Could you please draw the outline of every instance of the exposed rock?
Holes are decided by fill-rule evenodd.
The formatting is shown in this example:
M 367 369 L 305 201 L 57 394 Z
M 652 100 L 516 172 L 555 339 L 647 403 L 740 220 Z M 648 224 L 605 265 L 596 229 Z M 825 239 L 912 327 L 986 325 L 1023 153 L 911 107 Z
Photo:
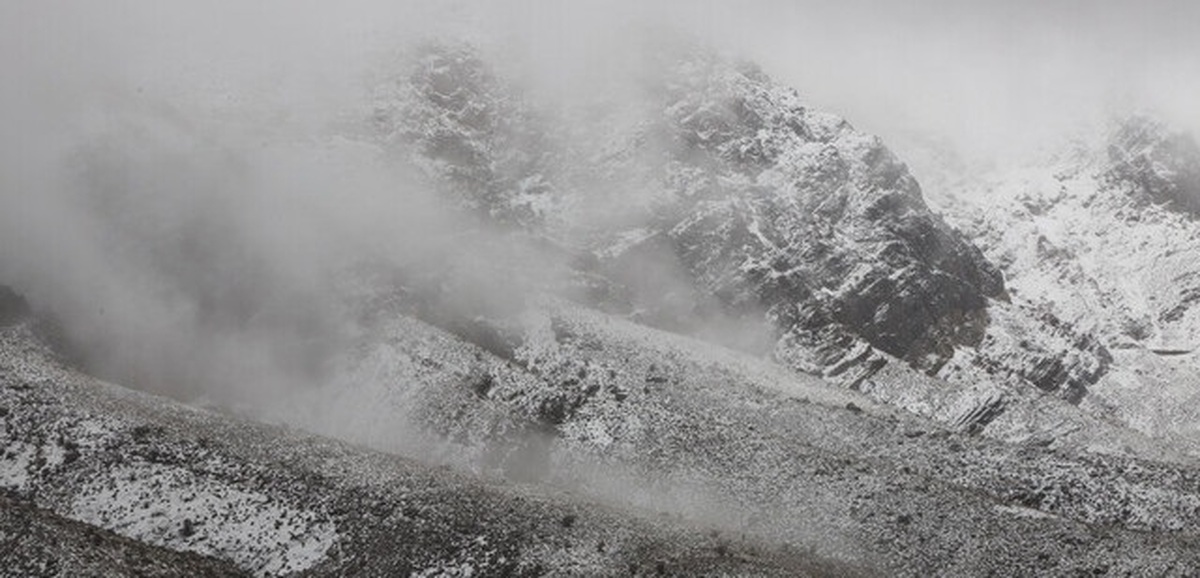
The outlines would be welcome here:
M 1147 116 L 1125 118 L 1094 139 L 1075 142 L 1061 152 L 1020 167 L 1003 167 L 966 176 L 933 178 L 933 182 L 956 183 L 932 195 L 951 220 L 968 233 L 992 261 L 1002 266 L 1013 304 L 990 308 L 993 319 L 984 342 L 976 354 L 981 364 L 997 373 L 1015 376 L 1078 406 L 1086 413 L 1166 439 L 1195 454 L 1200 448 L 1193 426 L 1195 386 L 1200 377 L 1190 353 L 1200 340 L 1200 259 L 1200 231 L 1194 215 L 1200 160 L 1193 138 Z M 978 382 L 979 372 L 946 369 L 938 374 L 956 383 Z M 937 175 L 942 169 L 935 165 L 921 168 L 924 175 Z
M 919 187 L 904 166 L 877 139 L 856 131 L 842 119 L 805 109 L 795 91 L 781 87 L 756 70 L 704 54 L 682 57 L 663 74 L 662 117 L 650 130 L 668 144 L 660 159 L 666 198 L 657 209 L 654 227 L 669 245 L 702 294 L 712 295 L 732 311 L 766 312 L 779 334 L 821 332 L 832 323 L 887 353 L 927 367 L 946 357 L 956 344 L 975 344 L 981 333 L 960 322 L 963 318 L 980 318 L 989 297 L 1001 297 L 1004 287 L 998 272 L 974 248 L 925 206 Z M 631 251 L 608 252 L 617 261 Z
M 549 164 L 551 160 L 550 131 L 545 129 L 515 88 L 496 76 L 472 46 L 459 43 L 428 43 L 403 56 L 401 77 L 379 89 L 372 128 L 393 150 L 423 168 L 430 177 L 443 183 L 462 207 L 489 220 L 512 226 L 534 226 L 543 218 L 541 204 L 550 189 Z
M 925 205 L 918 184 L 879 139 L 858 132 L 842 119 L 805 108 L 795 91 L 781 87 L 752 66 L 732 63 L 703 50 L 668 50 L 640 87 L 651 106 L 634 111 L 641 122 L 622 123 L 601 115 L 587 136 L 611 143 L 602 155 L 576 140 L 582 137 L 538 122 L 529 102 L 495 76 L 470 48 L 434 45 L 422 49 L 395 84 L 382 91 L 376 130 L 392 146 L 410 151 L 470 204 L 501 220 L 515 221 L 599 256 L 584 269 L 605 279 L 585 293 L 605 305 L 633 313 L 642 321 L 684 332 L 699 332 L 712 325 L 745 327 L 767 323 L 757 336 L 739 338 L 743 347 L 769 352 L 775 340 L 804 341 L 827 351 L 854 339 L 931 371 L 947 360 L 957 345 L 978 345 L 987 322 L 987 300 L 1005 295 L 999 272 Z M 572 206 L 625 215 L 601 225 L 571 217 Z M 621 189 L 640 190 L 644 199 L 642 208 L 621 206 Z M 536 206 L 538 219 L 513 218 Z M 521 183 L 541 183 L 533 193 Z
M 210 413 L 101 382 L 62 366 L 26 326 L 0 330 L 0 430 L 0 490 L 18 502 L 14 511 L 0 499 L 0 544 L 16 550 L 0 550 L 0 575 L 16 568 L 38 575 L 72 575 L 91 572 L 144 575 L 293 575 L 491 575 L 536 576 L 547 574 L 623 575 L 654 568 L 664 560 L 678 576 L 707 572 L 762 576 L 862 575 L 862 567 L 790 553 L 773 545 L 740 541 L 729 545 L 729 556 L 717 557 L 705 532 L 674 519 L 656 518 L 586 502 L 556 492 L 502 484 L 325 439 Z M 34 542 L 5 530 L 20 520 L 31 520 Z M 143 559 L 106 561 L 109 552 L 125 552 Z M 78 553 L 79 557 L 51 560 L 46 553 Z M 369 407 L 362 407 L 358 418 L 370 417 Z M 94 541 L 81 549 L 81 535 Z
M 723 533 L 743 531 L 807 551 L 853 558 L 895 574 L 918 575 L 940 572 L 975 574 L 996 568 L 1011 573 L 1072 573 L 1102 562 L 1120 569 L 1147 562 L 1145 548 L 1159 548 L 1150 564 L 1165 572 L 1180 571 L 1200 519 L 1192 466 L 1086 454 L 1063 448 L 1112 444 L 1137 447 L 1140 455 L 1155 455 L 1131 432 L 1051 414 L 1044 421 L 1068 422 L 1075 432 L 1055 432 L 1055 446 L 1001 443 L 973 433 L 986 423 L 1008 428 L 1013 416 L 996 410 L 1014 402 L 1003 395 L 966 398 L 990 400 L 987 404 L 948 408 L 963 431 L 950 431 L 872 401 L 867 395 L 835 387 L 761 359 L 625 321 L 553 299 L 526 312 L 518 363 L 496 357 L 437 328 L 410 318 L 381 316 L 351 378 L 314 397 L 315 416 L 342 413 L 321 400 L 336 399 L 339 406 L 358 408 L 356 428 L 329 421 L 324 431 L 387 449 L 397 447 L 386 418 L 428 425 L 449 441 L 433 445 L 448 462 L 473 471 L 496 472 L 525 481 L 569 487 L 575 494 L 631 503 L 668 515 L 709 516 Z M 469 377 L 482 369 L 494 376 L 486 404 L 480 402 Z M 893 362 L 862 385 L 897 381 Z M 571 402 L 551 420 L 545 417 L 546 400 Z M 1064 546 L 1066 539 L 1088 548 L 1086 554 Z M 1032 506 L 1023 506 L 1040 491 L 1047 497 Z M 805 512 L 804 516 L 777 516 L 778 511 Z M 1015 418 L 1036 424 L 1036 414 Z M 1120 554 L 1099 554 L 1110 546 Z
M 98 528 L 71 520 L 20 501 L 0 496 L 0 576 L 39 578 L 85 576 L 180 578 L 198 577 L 231 577 L 248 575 L 231 564 L 193 554 L 176 552 L 132 540 Z
M 6 326 L 20 321 L 30 314 L 30 310 L 27 301 L 20 295 L 7 286 L 0 285 L 0 326 Z
M 1193 215 L 1200 214 L 1200 147 L 1189 133 L 1173 130 L 1162 122 L 1147 116 L 1132 116 L 1121 122 L 1111 135 L 1107 148 L 1109 167 L 1102 177 L 1112 184 L 1129 188 L 1131 192 L 1151 202 L 1165 203 L 1179 210 Z

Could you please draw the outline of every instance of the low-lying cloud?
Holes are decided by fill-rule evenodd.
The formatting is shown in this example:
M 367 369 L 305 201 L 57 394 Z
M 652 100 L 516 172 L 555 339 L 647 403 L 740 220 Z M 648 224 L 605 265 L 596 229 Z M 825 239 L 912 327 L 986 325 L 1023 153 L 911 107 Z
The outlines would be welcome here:
M 360 135 L 373 107 L 372 88 L 388 76 L 398 50 L 433 37 L 467 37 L 483 49 L 491 62 L 545 103 L 637 98 L 633 77 L 645 73 L 643 49 L 664 33 L 691 37 L 754 59 L 810 101 L 886 138 L 915 130 L 943 137 L 965 154 L 988 157 L 1022 151 L 1111 113 L 1150 106 L 1185 126 L 1198 118 L 1190 95 L 1200 86 L 1199 50 L 1186 25 L 1197 17 L 1191 3 L 1053 2 L 964 3 L 939 0 L 900 4 L 869 2 L 552 2 L 548 0 L 434 3 L 366 1 L 332 4 L 284 2 L 12 2 L 0 7 L 0 58 L 5 68 L 0 105 L 0 280 L 28 296 L 35 307 L 56 317 L 99 373 L 186 397 L 285 387 L 281 384 L 321 379 L 323 362 L 354 329 L 334 294 L 340 270 L 357 259 L 379 258 L 403 265 L 440 253 L 460 227 L 424 180 Z

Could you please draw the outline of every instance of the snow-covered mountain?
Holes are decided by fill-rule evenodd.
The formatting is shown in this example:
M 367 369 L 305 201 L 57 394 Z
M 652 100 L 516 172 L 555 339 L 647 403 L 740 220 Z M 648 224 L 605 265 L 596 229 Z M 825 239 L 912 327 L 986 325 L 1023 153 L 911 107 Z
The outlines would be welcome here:
M 1196 362 L 1191 354 L 1200 335 L 1200 312 L 1195 308 L 1200 291 L 1200 259 L 1196 258 L 1200 228 L 1195 213 L 1200 152 L 1193 137 L 1149 116 L 1139 115 L 1118 120 L 1097 139 L 1079 140 L 1049 158 L 1018 168 L 1003 168 L 972 176 L 951 172 L 934 196 L 949 220 L 966 232 L 1003 271 L 1013 302 L 1056 318 L 1103 346 L 1112 358 L 1097 378 L 1076 396 L 1081 408 L 1094 415 L 1155 436 L 1175 438 L 1195 452 Z M 933 164 L 927 168 L 931 174 L 946 170 Z
M 0 497 L 34 509 L 17 512 L 62 537 L 65 554 L 92 531 L 105 550 L 137 549 L 154 564 L 261 575 L 909 575 L 1187 574 L 1200 565 L 1200 435 L 1194 402 L 1200 375 L 1190 355 L 1199 327 L 1200 265 L 1195 261 L 1200 154 L 1190 139 L 1142 117 L 1124 122 L 1103 145 L 1076 148 L 1037 167 L 980 176 L 922 164 L 917 174 L 935 184 L 927 191 L 884 143 L 837 117 L 806 108 L 800 95 L 755 68 L 692 46 L 656 46 L 624 89 L 573 102 L 551 102 L 466 43 L 432 43 L 405 52 L 374 92 L 371 111 L 339 136 L 408 169 L 454 207 L 452 241 L 398 256 L 375 252 L 343 265 L 313 298 L 346 326 L 335 343 L 321 343 L 319 376 L 229 417 L 97 381 L 71 352 L 71 332 L 58 333 L 19 296 L 0 285 Z M 226 295 L 201 302 L 223 314 L 221 327 L 241 327 L 271 291 Z M 215 252 L 201 277 L 220 276 L 224 252 Z M 239 242 L 221 249 L 243 258 Z
M 1004 293 L 1000 276 L 979 252 L 926 208 L 915 180 L 878 139 L 856 131 L 843 119 L 805 109 L 795 91 L 777 85 L 750 65 L 738 65 L 704 52 L 680 52 L 661 57 L 654 80 L 642 86 L 647 103 L 640 123 L 626 124 L 627 132 L 599 131 L 608 144 L 607 156 L 584 158 L 586 145 L 535 121 L 540 117 L 489 73 L 486 65 L 468 48 L 435 46 L 419 52 L 414 65 L 377 111 L 376 121 L 387 142 L 405 149 L 457 191 L 469 190 L 465 203 L 504 220 L 519 214 L 533 215 L 545 226 L 532 228 L 595 255 L 598 269 L 623 288 L 648 320 L 671 324 L 671 311 L 636 289 L 646 267 L 677 268 L 697 293 L 673 314 L 695 318 L 709 306 L 770 319 L 779 335 L 791 341 L 836 326 L 888 353 L 927 367 L 944 362 L 955 345 L 978 338 L 962 326 L 980 316 L 988 298 Z M 632 188 L 643 198 L 644 210 L 603 226 L 579 222 L 578 207 L 602 206 L 604 197 L 623 199 Z M 586 180 L 596 175 L 626 175 L 604 186 Z M 594 126 L 623 126 L 600 114 Z
M 570 117 L 590 119 L 584 125 L 551 122 L 558 110 L 539 111 L 536 99 L 504 83 L 470 47 L 431 45 L 417 51 L 379 94 L 372 128 L 388 147 L 418 164 L 473 212 L 533 234 L 568 256 L 579 300 L 648 324 L 764 354 L 795 369 L 873 393 L 877 398 L 966 429 L 982 430 L 1012 406 L 1071 418 L 1052 437 L 1098 426 L 1060 405 L 1074 403 L 1107 369 L 1111 355 L 1101 342 L 1050 312 L 1011 301 L 998 269 L 961 233 L 928 208 L 915 178 L 878 138 L 859 132 L 841 118 L 807 109 L 795 91 L 777 84 L 755 67 L 690 47 L 662 50 L 649 62 L 636 103 L 586 103 Z M 1000 436 L 1020 440 L 1045 431 L 1026 416 L 992 428 Z M 871 378 L 890 364 L 887 380 Z

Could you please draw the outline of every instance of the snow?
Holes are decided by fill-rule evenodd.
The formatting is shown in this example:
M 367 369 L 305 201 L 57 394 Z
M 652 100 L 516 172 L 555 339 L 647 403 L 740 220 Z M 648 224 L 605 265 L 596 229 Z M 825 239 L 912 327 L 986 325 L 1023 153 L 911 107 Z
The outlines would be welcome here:
M 1200 341 L 1200 220 L 1145 197 L 1129 184 L 1108 178 L 1111 162 L 1103 142 L 1088 144 L 1073 143 L 1071 152 L 1014 165 L 999 165 L 972 175 L 935 160 L 917 169 L 932 203 L 955 225 L 968 234 L 992 262 L 1001 265 L 1014 305 L 1045 311 L 1098 339 L 1115 357 L 1109 370 L 1088 387 L 1079 407 L 1084 414 L 1155 437 L 1197 456 L 1200 451 L 1200 410 L 1192 409 L 1200 394 L 1200 368 L 1191 352 Z M 1146 142 L 1126 155 L 1144 153 Z
M 300 508 L 287 506 L 260 493 L 250 492 L 182 468 L 146 463 L 134 463 L 100 473 L 80 490 L 70 506 L 69 517 L 108 529 L 133 539 L 156 545 L 227 559 L 262 576 L 304 571 L 321 561 L 338 536 L 331 523 L 318 521 L 318 515 Z
M 5 440 L 5 446 L 0 454 L 0 487 L 8 490 L 23 491 L 27 489 L 30 481 L 30 469 L 37 454 L 37 447 L 19 441 Z
M 1036 519 L 1053 519 L 1058 517 L 1032 508 L 1020 507 L 1022 506 L 998 505 L 993 507 L 996 512 L 1007 514 L 1018 517 Z

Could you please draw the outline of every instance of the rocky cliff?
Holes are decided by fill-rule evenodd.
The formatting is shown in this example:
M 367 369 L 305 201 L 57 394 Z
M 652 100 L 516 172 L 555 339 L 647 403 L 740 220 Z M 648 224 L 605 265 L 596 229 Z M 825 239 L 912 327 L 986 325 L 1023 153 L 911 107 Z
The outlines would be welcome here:
M 526 214 L 524 229 L 569 255 L 579 300 L 648 324 L 764 354 L 800 370 L 859 388 L 885 365 L 899 361 L 913 370 L 961 384 L 996 383 L 995 393 L 1031 387 L 1074 403 L 1108 368 L 1109 354 L 1101 342 L 1053 312 L 1010 303 L 1001 273 L 966 237 L 929 209 L 914 177 L 878 138 L 860 132 L 840 118 L 805 107 L 796 91 L 779 85 L 754 66 L 725 59 L 703 50 L 664 50 L 650 60 L 636 82 L 637 101 L 582 105 L 584 124 L 543 122 L 554 115 L 537 113 L 536 99 L 497 79 L 477 53 L 468 48 L 436 46 L 424 48 L 381 94 L 374 127 L 383 140 L 429 169 L 427 174 L 468 207 L 490 206 L 489 214 Z M 980 429 L 1008 404 L 997 393 L 947 420 Z M 442 141 L 473 152 L 447 156 Z M 484 175 L 467 180 L 489 185 L 464 188 L 463 174 Z
M 958 176 L 954 186 L 936 191 L 937 204 L 1003 269 L 1014 304 L 1054 319 L 1060 333 L 1076 343 L 1075 351 L 1104 350 L 1107 356 L 1104 372 L 1089 372 L 1073 397 L 1086 411 L 1154 435 L 1195 437 L 1190 422 L 1196 370 L 1190 354 L 1200 334 L 1198 303 L 1197 228 L 1192 201 L 1200 159 L 1193 137 L 1144 115 L 1119 119 L 1097 136 L 1072 142 L 1058 153 L 1020 167 L 1003 167 L 971 177 Z M 1080 356 L 1062 354 L 1048 369 L 1079 367 Z M 925 172 L 935 175 L 940 169 L 930 166 Z

